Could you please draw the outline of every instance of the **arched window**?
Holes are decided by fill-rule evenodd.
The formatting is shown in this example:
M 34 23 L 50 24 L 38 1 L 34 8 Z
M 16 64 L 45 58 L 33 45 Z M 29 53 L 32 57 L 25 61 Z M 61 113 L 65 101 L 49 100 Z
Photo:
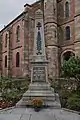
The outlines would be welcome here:
M 16 67 L 19 67 L 20 65 L 20 56 L 18 51 L 16 54 Z
M 5 68 L 7 68 L 7 54 L 5 57 Z
M 7 47 L 7 46 L 8 34 L 6 32 L 5 39 L 5 47 Z
M 69 2 L 66 2 L 65 5 L 65 17 L 69 17 Z
M 18 24 L 16 31 L 16 42 L 19 42 L 20 40 L 20 26 Z
M 66 28 L 66 40 L 70 40 L 70 27 L 68 25 Z
M 76 55 L 72 52 L 70 51 L 68 51 L 64 53 L 63 56 L 63 60 L 69 61 L 67 60 L 71 59 L 69 58 Z

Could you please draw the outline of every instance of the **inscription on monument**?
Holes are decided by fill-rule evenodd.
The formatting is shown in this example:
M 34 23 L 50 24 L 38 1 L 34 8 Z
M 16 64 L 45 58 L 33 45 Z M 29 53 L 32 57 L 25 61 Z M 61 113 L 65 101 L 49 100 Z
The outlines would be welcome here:
M 33 70 L 33 81 L 45 81 L 46 79 L 45 71 L 45 67 L 41 67 L 37 66 L 39 67 L 34 67 Z

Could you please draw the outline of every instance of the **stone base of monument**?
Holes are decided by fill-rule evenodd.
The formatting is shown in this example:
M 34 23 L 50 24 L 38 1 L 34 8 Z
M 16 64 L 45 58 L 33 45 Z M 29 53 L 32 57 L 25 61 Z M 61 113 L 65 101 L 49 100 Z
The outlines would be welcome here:
M 18 107 L 27 107 L 25 106 L 29 105 L 29 101 L 34 98 L 41 98 L 43 100 L 44 106 L 48 106 L 52 107 L 59 108 L 61 107 L 58 94 L 54 93 L 54 89 L 50 87 L 50 84 L 48 83 L 42 82 L 44 83 L 34 82 L 36 83 L 32 83 L 29 85 L 29 89 L 24 93 L 22 99 L 15 105 Z

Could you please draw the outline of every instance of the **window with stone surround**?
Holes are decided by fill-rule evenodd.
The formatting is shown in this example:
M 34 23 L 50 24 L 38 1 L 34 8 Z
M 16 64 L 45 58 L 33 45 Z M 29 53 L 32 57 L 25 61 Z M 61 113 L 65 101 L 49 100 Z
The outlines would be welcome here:
M 7 46 L 8 34 L 6 32 L 5 39 L 5 47 L 7 47 Z
M 16 31 L 16 42 L 20 42 L 20 26 L 18 24 Z
M 7 68 L 7 54 L 5 57 L 5 68 Z
M 66 40 L 70 40 L 70 26 L 66 26 Z
M 65 16 L 66 18 L 69 17 L 69 4 L 68 0 L 65 4 Z
M 20 55 L 18 51 L 16 54 L 16 67 L 19 67 L 20 65 Z

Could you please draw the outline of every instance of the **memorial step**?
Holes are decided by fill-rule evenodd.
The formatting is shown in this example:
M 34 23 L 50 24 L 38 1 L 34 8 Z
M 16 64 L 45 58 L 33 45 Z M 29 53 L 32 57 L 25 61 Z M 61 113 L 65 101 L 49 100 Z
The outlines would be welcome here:
M 30 84 L 29 87 L 30 90 L 51 90 L 50 85 L 51 84 L 41 83 L 38 83 L 34 84 Z

